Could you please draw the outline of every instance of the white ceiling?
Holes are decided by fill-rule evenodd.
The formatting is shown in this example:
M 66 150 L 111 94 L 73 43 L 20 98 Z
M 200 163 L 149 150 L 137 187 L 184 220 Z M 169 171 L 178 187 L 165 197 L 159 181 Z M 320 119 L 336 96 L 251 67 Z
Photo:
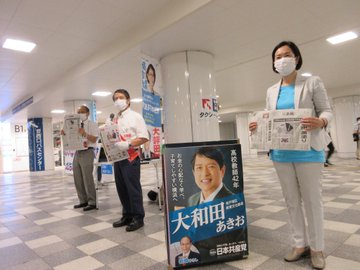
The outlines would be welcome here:
M 9 119 L 13 107 L 30 96 L 34 96 L 34 104 L 15 115 L 15 119 L 30 117 L 51 117 L 50 110 L 63 107 L 63 101 L 75 99 L 88 99 L 95 89 L 107 89 L 112 91 L 120 87 L 129 89 L 133 97 L 140 96 L 140 57 L 142 53 L 159 59 L 173 52 L 192 49 L 207 51 L 215 55 L 215 76 L 222 116 L 226 120 L 232 119 L 234 112 L 263 108 L 266 88 L 278 80 L 271 67 L 271 50 L 281 40 L 291 40 L 298 44 L 303 55 L 304 63 L 302 70 L 318 75 L 322 78 L 332 97 L 360 93 L 360 38 L 334 47 L 327 43 L 326 38 L 332 35 L 351 30 L 360 34 L 360 0 L 168 0 L 0 0 L 0 31 L 1 43 L 8 37 L 33 41 L 38 45 L 32 54 L 20 53 L 0 48 L 0 113 L 3 119 Z M 113 108 L 111 98 L 96 98 L 98 110 L 104 111 L 105 118 Z M 141 105 L 134 105 L 139 110 Z

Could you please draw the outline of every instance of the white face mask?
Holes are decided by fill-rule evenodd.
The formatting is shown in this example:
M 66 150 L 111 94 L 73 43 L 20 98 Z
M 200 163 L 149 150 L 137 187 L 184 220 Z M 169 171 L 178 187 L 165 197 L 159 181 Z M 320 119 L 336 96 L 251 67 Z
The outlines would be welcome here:
M 127 101 L 126 99 L 117 99 L 114 103 L 115 107 L 121 111 L 122 111 L 128 106 Z
M 81 121 L 85 121 L 87 118 L 87 114 L 81 113 L 82 114 L 78 114 L 80 115 L 80 119 Z
M 275 68 L 281 76 L 285 76 L 289 75 L 295 70 L 296 66 L 296 62 L 294 57 L 283 57 L 283 58 L 276 60 L 274 63 Z

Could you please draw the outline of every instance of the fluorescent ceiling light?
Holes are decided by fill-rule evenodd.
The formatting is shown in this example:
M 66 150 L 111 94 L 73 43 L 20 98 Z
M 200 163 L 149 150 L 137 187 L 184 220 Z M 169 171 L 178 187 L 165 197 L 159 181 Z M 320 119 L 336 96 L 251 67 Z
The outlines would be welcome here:
M 111 95 L 112 93 L 108 91 L 97 91 L 91 94 L 94 96 L 98 96 L 105 97 Z
M 327 38 L 327 41 L 334 45 L 337 44 L 354 39 L 358 37 L 359 36 L 355 33 L 350 31 L 351 32 L 348 32 Z
M 142 99 L 140 98 L 134 98 L 130 100 L 132 101 L 130 102 L 138 103 L 142 102 Z
M 36 44 L 31 42 L 24 41 L 11 39 L 6 39 L 3 45 L 3 48 L 19 51 L 26 52 L 31 52 L 36 46 Z
M 96 114 L 102 114 L 102 111 L 96 111 Z
M 301 76 L 306 77 L 310 77 L 313 75 L 311 73 L 305 72 L 306 73 L 302 73 Z
M 51 113 L 58 114 L 66 113 L 65 112 L 65 110 L 59 109 L 55 109 L 51 111 Z

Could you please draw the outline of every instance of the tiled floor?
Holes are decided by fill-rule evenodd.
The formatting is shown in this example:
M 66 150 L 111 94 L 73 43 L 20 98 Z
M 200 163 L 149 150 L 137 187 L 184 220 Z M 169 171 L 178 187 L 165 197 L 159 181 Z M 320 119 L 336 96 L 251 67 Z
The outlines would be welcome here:
M 137 231 L 128 233 L 124 228 L 113 229 L 111 223 L 120 217 L 120 205 L 113 182 L 103 186 L 99 192 L 99 210 L 88 212 L 73 209 L 73 204 L 78 202 L 71 176 L 65 176 L 61 170 L 35 175 L 21 173 L 0 175 L 0 269 L 54 269 L 58 270 L 115 269 L 126 269 L 130 270 L 143 269 L 167 269 L 163 212 L 159 210 L 158 205 L 145 198 L 146 219 L 144 227 Z M 285 263 L 282 258 L 288 249 L 289 237 L 288 215 L 277 179 L 271 163 L 264 155 L 256 159 L 244 159 L 245 198 L 247 203 L 249 235 L 249 259 L 201 267 L 196 269 L 254 269 L 258 270 L 285 269 L 311 269 L 310 260 L 306 259 L 293 263 Z M 325 251 L 327 258 L 327 269 L 360 270 L 360 162 L 352 159 L 333 158 L 334 165 L 324 169 L 323 194 L 325 210 Z M 155 170 L 151 164 L 142 165 L 142 179 L 145 195 L 155 182 Z

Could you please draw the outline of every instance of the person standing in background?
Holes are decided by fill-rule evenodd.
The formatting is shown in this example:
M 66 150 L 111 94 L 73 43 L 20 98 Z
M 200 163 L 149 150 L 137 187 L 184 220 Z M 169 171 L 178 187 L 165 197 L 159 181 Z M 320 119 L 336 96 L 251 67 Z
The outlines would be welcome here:
M 356 118 L 357 124 L 356 122 L 355 127 L 353 133 L 353 139 L 356 143 L 357 144 L 356 155 L 357 160 L 360 160 L 360 142 L 359 138 L 360 130 L 360 117 L 358 117 Z
M 330 158 L 334 152 L 335 150 L 334 143 L 333 145 L 332 139 L 329 144 L 328 143 L 327 147 L 329 150 L 327 154 L 325 163 L 324 164 L 325 167 L 328 167 L 328 165 L 333 165 L 330 161 L 329 162 Z M 329 131 L 329 136 L 331 139 L 331 135 Z
M 113 96 L 114 106 L 118 109 L 118 113 L 114 120 L 117 124 L 120 135 L 121 141 L 116 143 L 116 146 L 122 151 L 128 151 L 129 158 L 124 160 L 118 161 L 114 163 L 115 182 L 119 198 L 123 207 L 122 216 L 119 220 L 113 223 L 113 227 L 119 227 L 126 226 L 126 232 L 134 231 L 144 226 L 144 218 L 145 214 L 143 204 L 142 188 L 140 181 L 140 161 L 138 149 L 140 146 L 148 141 L 148 132 L 143 117 L 130 109 L 130 96 L 127 90 L 123 89 L 119 89 L 114 92 Z
M 266 105 L 266 110 L 274 110 L 308 108 L 313 109 L 313 116 L 301 118 L 301 123 L 311 134 L 310 144 L 311 149 L 307 151 L 281 150 L 270 149 L 270 159 L 272 160 L 277 173 L 288 210 L 292 235 L 292 250 L 283 259 L 288 262 L 293 262 L 310 255 L 313 268 L 320 269 L 325 268 L 325 259 L 323 253 L 324 248 L 323 207 L 321 191 L 322 187 L 322 171 L 325 160 L 324 150 L 330 139 L 326 131 L 326 127 L 333 117 L 325 87 L 319 77 L 313 76 L 306 79 L 298 76 L 297 72 L 302 66 L 302 57 L 299 49 L 292 41 L 284 41 L 276 45 L 272 52 L 272 65 L 273 71 L 281 76 L 281 80 L 267 90 Z M 250 122 L 249 127 L 250 132 L 256 130 L 257 122 Z M 306 227 L 305 214 L 308 225 Z M 303 213 L 303 204 L 305 209 Z

